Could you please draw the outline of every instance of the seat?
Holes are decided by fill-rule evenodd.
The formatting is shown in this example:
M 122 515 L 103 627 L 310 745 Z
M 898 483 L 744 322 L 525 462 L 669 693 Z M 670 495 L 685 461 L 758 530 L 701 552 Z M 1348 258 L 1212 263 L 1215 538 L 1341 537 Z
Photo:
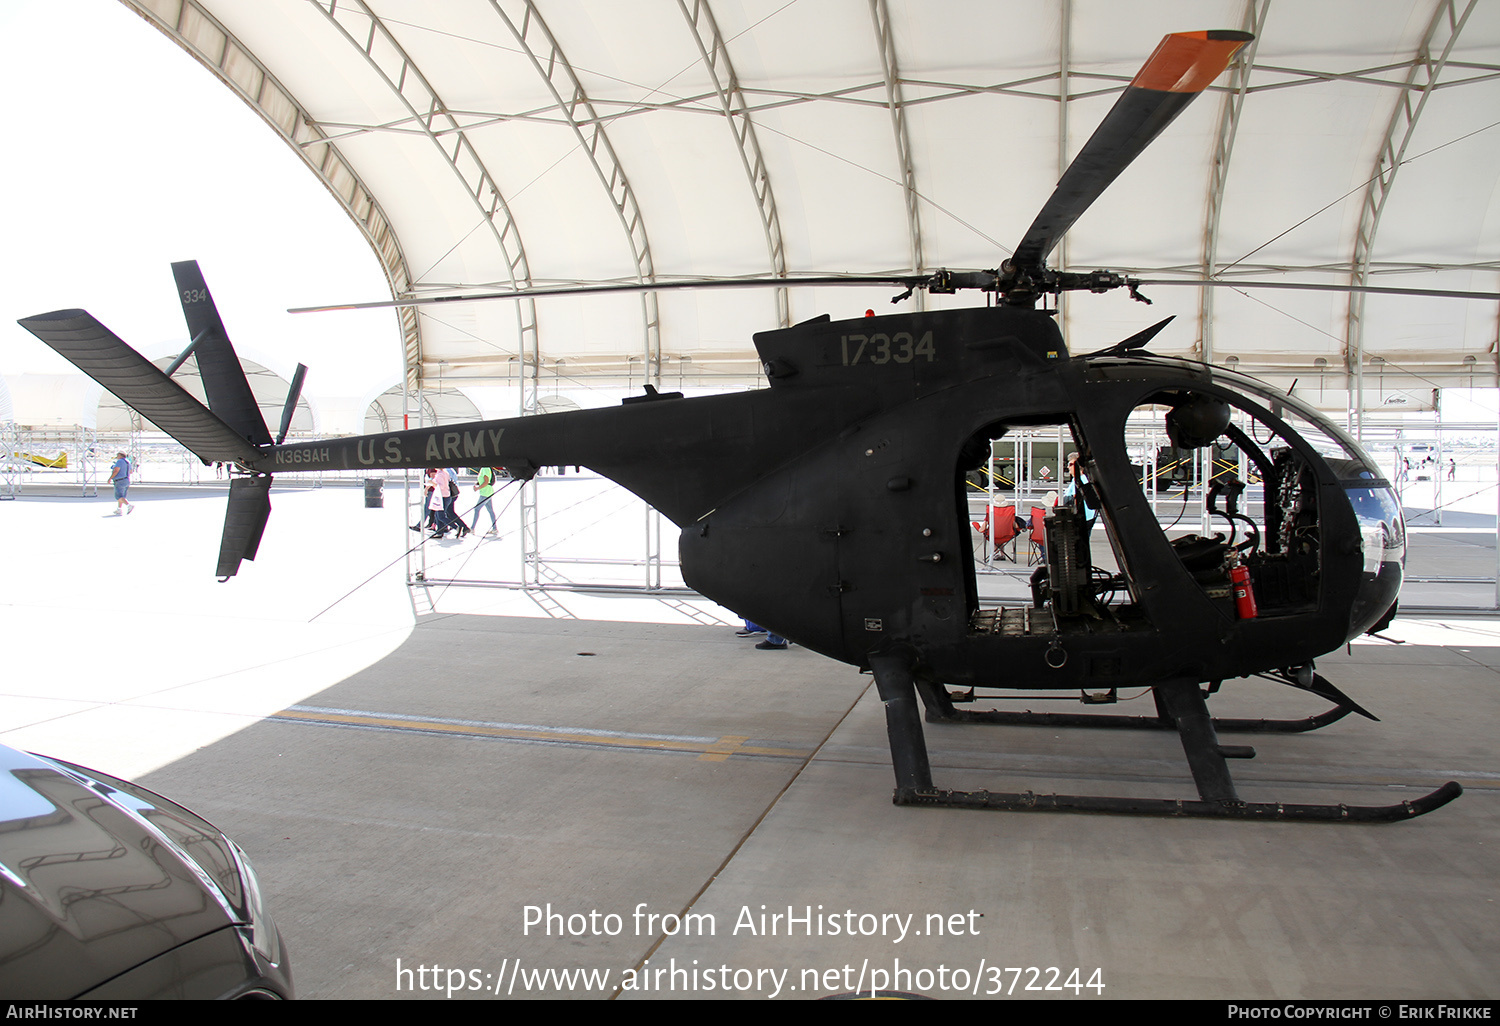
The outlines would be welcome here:
M 1042 563 L 1045 559 L 1045 519 L 1046 509 L 1042 507 L 1030 507 L 1030 519 L 1031 527 L 1029 537 L 1029 565 L 1036 565 Z
M 1014 543 L 1018 533 L 1016 522 L 1016 510 L 1014 506 L 992 506 L 989 511 L 990 515 L 990 529 L 988 535 L 991 544 L 992 558 L 1009 559 L 1015 563 Z M 1008 545 L 1010 550 L 1008 556 L 1006 550 Z
M 997 556 L 1015 561 L 1013 542 L 1017 536 L 1016 511 L 1014 506 L 991 506 L 986 508 L 986 518 L 982 521 L 971 521 L 972 528 L 988 542 L 989 554 L 986 558 L 987 563 Z M 1007 556 L 1005 550 L 1007 545 L 1011 545 L 1011 553 Z

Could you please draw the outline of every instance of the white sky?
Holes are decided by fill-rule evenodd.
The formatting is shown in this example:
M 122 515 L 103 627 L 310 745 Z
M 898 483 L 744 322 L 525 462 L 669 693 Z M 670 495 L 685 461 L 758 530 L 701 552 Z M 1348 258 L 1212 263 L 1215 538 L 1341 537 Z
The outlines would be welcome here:
M 0 166 L 0 193 L 5 199 L 0 237 L 0 374 L 69 373 L 72 367 L 15 323 L 18 318 L 62 308 L 83 307 L 149 358 L 180 350 L 188 340 L 169 264 L 197 258 L 238 352 L 288 378 L 297 361 L 310 365 L 306 394 L 342 406 L 362 405 L 401 377 L 401 351 L 395 315 L 389 311 L 291 316 L 289 306 L 390 297 L 373 252 L 331 195 L 270 128 L 213 76 L 149 24 L 114 0 L 0 0 L 0 94 L 12 97 L 8 150 Z

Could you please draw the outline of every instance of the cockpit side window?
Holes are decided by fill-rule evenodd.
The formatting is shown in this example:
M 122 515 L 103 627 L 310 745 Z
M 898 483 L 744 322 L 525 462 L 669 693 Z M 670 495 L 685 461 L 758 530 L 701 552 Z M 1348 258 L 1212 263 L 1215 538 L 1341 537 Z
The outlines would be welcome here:
M 1006 632 L 1033 633 L 1054 631 L 1053 611 L 1066 616 L 1095 615 L 1129 590 L 1121 574 L 1102 494 L 1093 478 L 1089 454 L 1075 426 L 1062 418 L 1033 418 L 1022 421 L 996 422 L 975 433 L 971 442 L 983 439 L 988 458 L 975 461 L 976 444 L 963 446 L 967 459 L 960 459 L 960 500 L 969 521 L 977 583 L 975 603 L 971 607 L 973 629 L 980 632 Z
M 1140 478 L 1158 508 L 1159 520 L 1186 570 L 1228 618 L 1289 615 L 1317 609 L 1322 581 L 1322 542 L 1325 529 L 1317 464 L 1326 465 L 1346 490 L 1359 518 L 1368 562 L 1399 560 L 1405 540 L 1393 494 L 1358 447 L 1319 414 L 1257 382 L 1234 382 L 1251 396 L 1234 399 L 1232 393 L 1193 389 L 1167 390 L 1152 396 L 1130 419 L 1126 437 L 1134 440 L 1133 452 L 1144 456 Z M 1177 495 L 1166 503 L 1171 519 L 1160 507 L 1162 493 Z

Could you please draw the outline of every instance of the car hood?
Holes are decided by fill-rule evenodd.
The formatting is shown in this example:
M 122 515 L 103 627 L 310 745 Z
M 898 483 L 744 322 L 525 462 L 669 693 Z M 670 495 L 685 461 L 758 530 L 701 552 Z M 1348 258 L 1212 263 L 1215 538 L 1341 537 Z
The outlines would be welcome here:
M 168 950 L 229 925 L 252 922 L 253 889 L 245 886 L 243 857 L 222 833 L 189 811 L 146 790 L 90 770 L 0 747 L 0 994 L 41 999 L 69 998 Z

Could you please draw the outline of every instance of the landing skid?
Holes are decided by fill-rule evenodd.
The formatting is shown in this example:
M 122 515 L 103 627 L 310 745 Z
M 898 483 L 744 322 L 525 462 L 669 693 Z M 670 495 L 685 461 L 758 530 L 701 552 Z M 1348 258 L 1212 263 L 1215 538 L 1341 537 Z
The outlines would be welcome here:
M 1026 711 L 1012 712 L 997 710 L 969 710 L 957 708 L 954 697 L 941 685 L 918 681 L 916 685 L 925 707 L 925 720 L 930 723 L 976 723 L 1117 729 L 1177 730 L 1175 724 L 1159 710 L 1157 716 L 1128 716 L 1105 714 L 1050 713 Z M 1315 716 L 1292 720 L 1214 718 L 1212 722 L 1217 731 L 1233 733 L 1298 733 L 1312 731 L 1331 724 L 1358 710 L 1352 704 L 1336 705 Z
M 1021 794 L 909 789 L 897 789 L 893 802 L 898 805 L 1025 811 L 1055 811 L 1179 817 L 1295 820 L 1333 822 L 1392 822 L 1422 815 L 1446 804 L 1463 793 L 1460 785 L 1451 781 L 1431 793 L 1415 800 L 1388 806 L 1315 805 L 1275 803 L 1253 803 L 1230 799 L 1214 801 L 1191 801 L 1164 799 L 1135 799 L 1087 796 Z
M 1175 726 L 1159 717 L 1092 714 L 1064 714 L 1026 711 L 1022 712 L 954 710 L 951 714 L 936 713 L 929 707 L 925 718 L 928 723 L 978 723 L 1119 729 L 1176 730 Z M 1353 710 L 1336 706 L 1318 715 L 1296 720 L 1259 720 L 1228 718 L 1212 718 L 1216 731 L 1234 733 L 1298 733 L 1312 731 L 1336 722 L 1348 715 Z
M 1219 745 L 1217 730 L 1283 732 L 1316 729 L 1349 713 L 1353 702 L 1304 721 L 1214 720 L 1208 713 L 1204 694 L 1195 680 L 1164 681 L 1154 686 L 1158 717 L 1101 716 L 1033 713 L 970 712 L 955 709 L 945 688 L 917 679 L 909 659 L 899 655 L 871 656 L 871 666 L 885 711 L 896 784 L 893 804 L 1029 812 L 1047 811 L 1183 817 L 1342 822 L 1390 822 L 1419 816 L 1447 804 L 1462 793 L 1461 785 L 1451 781 L 1424 797 L 1390 806 L 1317 805 L 1246 802 L 1237 795 L 1226 759 L 1255 757 L 1252 747 Z M 1058 726 L 1079 726 L 1177 730 L 1200 800 L 1153 799 L 940 790 L 934 786 L 922 726 L 917 710 L 919 690 L 930 720 L 941 722 L 978 722 Z

